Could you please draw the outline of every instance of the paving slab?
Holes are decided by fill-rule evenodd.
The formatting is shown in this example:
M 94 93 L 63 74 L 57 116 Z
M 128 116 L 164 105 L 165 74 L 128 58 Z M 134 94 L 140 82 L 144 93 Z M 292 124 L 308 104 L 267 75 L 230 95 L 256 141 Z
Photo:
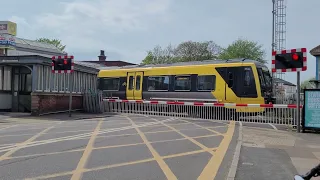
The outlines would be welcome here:
M 272 179 L 292 179 L 297 172 L 294 166 L 290 163 L 291 159 L 284 150 L 280 149 L 261 148 L 249 147 L 242 147 L 241 152 L 240 159 L 236 176 L 235 180 L 244 180 L 253 179 L 266 180 L 270 180 L 270 176 L 272 175 Z

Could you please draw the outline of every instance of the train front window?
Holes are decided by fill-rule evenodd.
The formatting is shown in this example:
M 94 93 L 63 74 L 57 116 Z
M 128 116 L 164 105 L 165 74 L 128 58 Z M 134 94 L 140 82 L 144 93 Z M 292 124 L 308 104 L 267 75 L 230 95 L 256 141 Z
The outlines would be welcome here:
M 271 87 L 272 85 L 272 79 L 268 70 L 263 70 L 264 79 L 265 79 L 266 86 Z

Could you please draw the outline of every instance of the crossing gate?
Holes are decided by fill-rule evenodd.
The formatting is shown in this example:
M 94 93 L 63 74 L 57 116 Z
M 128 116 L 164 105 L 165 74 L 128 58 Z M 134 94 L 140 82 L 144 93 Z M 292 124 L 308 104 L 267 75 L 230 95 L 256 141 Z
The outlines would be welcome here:
M 102 108 L 104 112 L 129 113 L 138 114 L 152 115 L 165 116 L 182 117 L 206 119 L 219 120 L 232 120 L 246 122 L 268 123 L 290 125 L 296 125 L 297 115 L 297 106 L 293 104 L 246 104 L 224 103 L 214 103 L 192 102 L 163 101 L 128 100 L 112 99 L 103 99 L 103 106 Z M 302 111 L 302 105 L 298 110 Z

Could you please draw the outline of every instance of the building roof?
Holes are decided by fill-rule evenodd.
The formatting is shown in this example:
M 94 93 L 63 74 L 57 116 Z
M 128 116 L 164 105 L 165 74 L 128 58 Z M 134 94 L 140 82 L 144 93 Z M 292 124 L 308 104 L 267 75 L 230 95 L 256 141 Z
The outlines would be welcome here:
M 314 56 L 320 56 L 320 45 L 317 46 L 310 50 L 310 54 Z
M 274 83 L 280 83 L 284 85 L 291 86 L 296 86 L 296 85 L 292 83 L 279 78 L 274 78 Z
M 102 66 L 102 67 L 106 66 L 110 67 L 108 66 L 123 66 L 134 65 L 138 65 L 136 64 L 124 61 L 119 60 L 113 61 L 106 60 L 102 61 L 98 60 L 100 61 L 82 61 L 80 62 L 85 62 L 89 63 L 98 64 Z
M 31 49 L 41 51 L 49 52 L 59 54 L 66 54 L 66 53 L 62 51 L 55 46 L 54 45 L 42 42 L 34 41 L 36 40 L 30 40 L 16 37 L 16 47 L 18 50 L 21 49 Z

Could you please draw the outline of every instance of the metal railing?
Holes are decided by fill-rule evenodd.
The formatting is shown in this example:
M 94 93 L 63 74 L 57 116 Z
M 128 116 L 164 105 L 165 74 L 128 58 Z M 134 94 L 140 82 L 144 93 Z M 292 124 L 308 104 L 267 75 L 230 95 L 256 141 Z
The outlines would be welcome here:
M 224 103 L 213 103 L 191 102 L 163 101 L 126 100 L 111 99 L 103 99 L 104 103 L 102 108 L 104 112 L 128 113 L 139 114 L 152 115 L 165 116 L 182 117 L 219 120 L 232 120 L 246 122 L 271 123 L 275 124 L 296 125 L 297 117 L 297 106 L 293 104 L 286 105 L 284 104 L 246 104 Z M 302 110 L 302 106 L 298 109 Z

